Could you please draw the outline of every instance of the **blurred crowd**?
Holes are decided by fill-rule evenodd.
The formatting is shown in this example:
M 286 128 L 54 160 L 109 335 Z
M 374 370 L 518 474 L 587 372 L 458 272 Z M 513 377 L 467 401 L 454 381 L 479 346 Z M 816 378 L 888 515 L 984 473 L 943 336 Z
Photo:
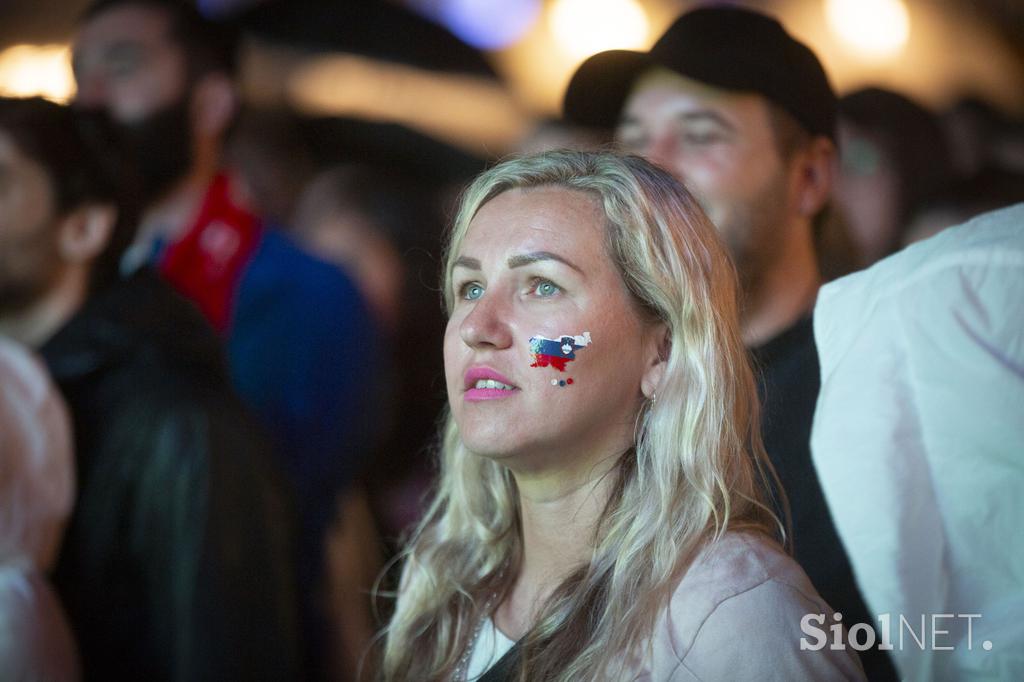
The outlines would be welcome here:
M 441 345 L 445 321 L 438 288 L 443 233 L 458 191 L 490 162 L 398 125 L 249 108 L 238 97 L 235 33 L 185 6 L 153 0 L 96 0 L 78 22 L 73 47 L 77 96 L 69 107 L 37 99 L 0 100 L 0 629 L 0 678 L 22 680 L 370 679 L 375 635 L 387 621 L 400 543 L 419 518 L 437 467 L 432 457 L 445 401 Z M 566 94 L 566 117 L 542 122 L 518 145 L 521 153 L 554 148 L 620 148 L 662 164 L 693 190 L 733 251 L 746 301 L 743 336 L 762 375 L 766 448 L 782 484 L 774 497 L 792 520 L 793 552 L 823 597 L 851 623 L 870 622 L 887 606 L 872 557 L 902 545 L 858 547 L 864 509 L 849 500 L 849 485 L 869 490 L 881 483 L 830 468 L 834 451 L 862 438 L 840 419 L 859 420 L 858 403 L 886 393 L 871 383 L 838 389 L 842 326 L 858 322 L 817 306 L 896 292 L 902 284 L 881 274 L 914 243 L 972 231 L 972 219 L 1024 201 L 1024 121 L 968 95 L 944 111 L 934 111 L 899 92 L 875 87 L 839 94 L 828 110 L 795 115 L 788 98 L 801 99 L 815 75 L 798 66 L 778 78 L 804 81 L 796 92 L 781 85 L 751 86 L 677 60 L 671 30 L 647 56 L 652 69 L 612 111 L 593 103 L 593 88 L 615 88 L 612 64 L 585 62 Z M 1005 375 L 978 375 L 1006 410 L 990 427 L 1006 430 L 1005 476 L 1021 482 L 1020 405 L 1023 372 L 1021 319 L 1011 296 L 967 335 L 993 350 L 990 331 L 1015 350 L 1000 357 Z M 767 163 L 713 157 L 715 143 L 756 135 L 792 139 L 792 146 L 752 143 Z M 917 662 L 875 649 L 860 654 L 871 680 L 915 675 Z M 800 219 L 786 223 L 778 188 L 757 176 L 792 160 Z M 946 337 L 924 334 L 878 385 Z M 992 479 L 979 478 L 959 495 L 968 501 L 1007 493 Z M 862 279 L 818 297 L 820 286 L 853 273 L 887 290 L 856 293 Z M 971 372 L 957 374 L 958 388 L 942 388 L 951 367 L 929 389 L 973 395 Z M 729 103 L 736 90 L 781 110 L 761 118 L 746 100 Z M 1000 589 L 1024 600 L 1023 561 Z M 936 473 L 921 469 L 896 492 L 910 497 Z M 918 274 L 947 257 L 917 250 Z M 960 456 L 986 456 L 963 429 Z M 910 393 L 893 397 L 892 418 L 920 398 Z M 702 108 L 721 89 L 725 118 Z M 1024 214 L 1017 208 L 1008 235 L 1024 233 Z M 964 296 L 963 306 L 977 312 L 982 294 Z M 993 503 L 987 520 L 1001 523 L 1006 510 Z M 984 567 L 1000 563 L 997 557 L 974 556 Z M 970 567 L 957 563 L 944 585 Z

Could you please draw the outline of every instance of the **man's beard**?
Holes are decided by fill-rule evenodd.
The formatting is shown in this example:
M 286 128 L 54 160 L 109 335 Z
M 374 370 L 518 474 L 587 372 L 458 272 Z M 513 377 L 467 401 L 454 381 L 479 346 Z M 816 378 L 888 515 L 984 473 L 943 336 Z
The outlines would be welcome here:
M 112 120 L 105 111 L 94 111 L 84 114 L 91 119 L 93 131 L 102 152 L 104 146 L 112 144 L 121 156 L 117 163 L 116 174 L 130 190 L 129 196 L 134 196 L 145 206 L 159 199 L 187 174 L 194 160 L 193 141 L 187 97 L 165 106 L 134 122 L 124 123 Z
M 741 204 L 733 205 L 727 220 L 730 224 L 720 231 L 736 267 L 741 287 L 745 297 L 755 296 L 766 274 L 773 269 L 781 256 L 785 237 L 781 233 L 786 227 L 783 201 L 786 189 L 785 176 L 781 175 L 774 178 L 758 193 Z

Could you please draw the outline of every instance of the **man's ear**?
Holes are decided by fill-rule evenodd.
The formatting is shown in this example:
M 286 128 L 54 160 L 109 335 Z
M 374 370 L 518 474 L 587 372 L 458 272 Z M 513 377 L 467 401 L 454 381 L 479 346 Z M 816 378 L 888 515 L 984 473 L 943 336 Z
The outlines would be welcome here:
M 797 153 L 795 160 L 796 168 L 796 207 L 800 214 L 807 218 L 812 218 L 824 207 L 830 196 L 833 187 L 837 154 L 835 144 L 827 138 L 820 136 L 813 139 L 806 148 Z
M 117 216 L 117 211 L 113 206 L 98 204 L 88 204 L 75 209 L 62 219 L 59 226 L 58 248 L 63 259 L 69 263 L 89 263 L 96 259 L 105 249 L 109 243 Z
M 660 385 L 666 369 L 672 342 L 670 333 L 665 323 L 661 322 L 653 326 L 646 341 L 647 346 L 646 353 L 646 368 L 641 379 L 641 390 L 644 396 L 649 399 L 654 397 Z
M 227 130 L 237 111 L 239 104 L 237 91 L 233 82 L 226 74 L 215 72 L 204 75 L 195 86 L 192 95 L 192 114 L 195 133 L 201 138 L 220 138 Z

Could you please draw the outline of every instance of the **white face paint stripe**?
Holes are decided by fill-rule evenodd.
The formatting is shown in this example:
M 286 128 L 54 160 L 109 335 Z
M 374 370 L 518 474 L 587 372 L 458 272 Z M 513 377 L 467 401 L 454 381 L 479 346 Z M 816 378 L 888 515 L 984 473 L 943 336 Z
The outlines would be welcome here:
M 531 351 L 535 353 L 539 353 L 551 355 L 555 353 L 546 352 L 557 348 L 562 354 L 567 355 L 571 353 L 575 350 L 579 350 L 588 346 L 592 343 L 591 333 L 587 331 L 579 335 L 564 334 L 554 338 L 550 338 L 539 335 L 534 336 L 530 338 Z M 569 350 L 562 350 L 568 345 Z

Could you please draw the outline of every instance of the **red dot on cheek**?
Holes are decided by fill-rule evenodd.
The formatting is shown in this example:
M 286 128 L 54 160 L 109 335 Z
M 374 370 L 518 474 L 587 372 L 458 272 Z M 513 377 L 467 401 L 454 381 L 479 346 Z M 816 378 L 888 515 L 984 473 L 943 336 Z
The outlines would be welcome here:
M 566 383 L 570 385 L 573 384 L 573 380 L 572 378 L 568 378 L 566 381 Z

